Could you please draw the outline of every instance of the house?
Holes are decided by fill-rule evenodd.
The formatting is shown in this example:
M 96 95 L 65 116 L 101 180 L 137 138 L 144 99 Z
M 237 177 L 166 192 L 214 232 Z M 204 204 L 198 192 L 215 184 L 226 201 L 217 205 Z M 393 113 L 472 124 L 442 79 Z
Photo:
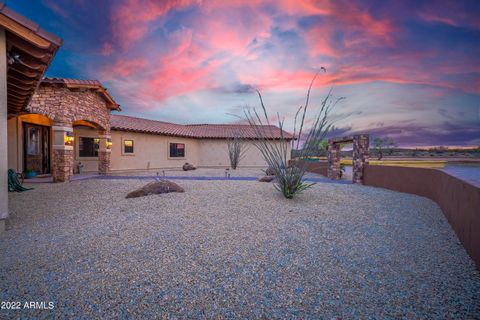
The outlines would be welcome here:
M 114 100 L 101 83 L 95 80 L 83 80 L 59 78 L 44 78 L 39 84 L 29 103 L 21 114 L 10 116 L 8 120 L 8 167 L 20 172 L 32 169 L 39 174 L 52 174 L 55 182 L 64 182 L 69 180 L 72 175 L 80 170 L 105 174 L 111 171 L 132 170 L 167 169 L 181 168 L 186 161 L 200 167 L 229 167 L 229 162 L 227 141 L 236 137 L 244 140 L 245 154 L 239 166 L 258 167 L 265 167 L 266 164 L 261 154 L 252 142 L 256 137 L 253 129 L 250 125 L 234 124 L 204 124 L 184 125 L 119 115 L 110 113 L 120 111 L 120 107 Z M 273 126 L 264 126 L 265 135 L 273 143 L 286 143 L 289 149 L 291 144 L 281 139 L 280 128 Z M 288 141 L 292 138 L 288 133 L 282 132 Z
M 0 56 L 0 180 L 7 181 L 7 169 L 11 168 L 19 172 L 33 170 L 39 174 L 51 174 L 55 183 L 69 181 L 72 175 L 80 169 L 106 175 L 109 171 L 181 168 L 186 161 L 200 167 L 229 167 L 227 140 L 238 136 L 245 141 L 246 152 L 240 166 L 266 167 L 266 163 L 252 142 L 256 138 L 253 130 L 249 125 L 209 124 L 184 125 L 111 114 L 122 110 L 100 81 L 59 78 L 44 78 L 45 72 L 62 42 L 59 38 L 43 30 L 37 25 L 0 4 L 0 49 L 7 54 Z M 273 126 L 264 126 L 265 136 L 273 143 L 282 144 L 289 150 L 292 136 Z M 0 231 L 8 214 L 7 183 L 0 183 Z M 280 140 L 282 135 L 288 139 Z

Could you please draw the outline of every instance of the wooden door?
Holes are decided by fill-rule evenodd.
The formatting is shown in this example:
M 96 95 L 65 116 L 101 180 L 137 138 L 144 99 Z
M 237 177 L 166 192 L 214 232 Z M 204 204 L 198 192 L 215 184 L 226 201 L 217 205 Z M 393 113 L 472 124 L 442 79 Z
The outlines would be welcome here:
M 48 127 L 41 126 L 27 123 L 24 123 L 24 170 L 30 169 L 35 171 L 39 174 L 45 174 L 50 172 L 50 132 Z

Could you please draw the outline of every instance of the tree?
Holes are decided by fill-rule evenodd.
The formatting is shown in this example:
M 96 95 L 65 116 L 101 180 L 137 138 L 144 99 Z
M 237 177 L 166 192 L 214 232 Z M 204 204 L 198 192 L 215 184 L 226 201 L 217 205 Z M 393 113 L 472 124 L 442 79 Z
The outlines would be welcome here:
M 376 137 L 373 141 L 375 151 L 379 160 L 383 159 L 384 151 L 385 151 L 389 153 L 389 155 L 393 154 L 393 149 L 396 145 L 393 139 L 388 137 L 384 137 L 384 138 L 380 137 Z

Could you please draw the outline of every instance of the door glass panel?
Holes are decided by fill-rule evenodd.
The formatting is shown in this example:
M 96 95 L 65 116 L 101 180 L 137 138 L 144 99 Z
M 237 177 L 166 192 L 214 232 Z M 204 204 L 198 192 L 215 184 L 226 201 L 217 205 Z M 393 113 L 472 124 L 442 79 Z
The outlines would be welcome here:
M 27 133 L 27 154 L 30 155 L 39 155 L 40 153 L 40 132 L 39 128 L 33 127 L 29 127 Z

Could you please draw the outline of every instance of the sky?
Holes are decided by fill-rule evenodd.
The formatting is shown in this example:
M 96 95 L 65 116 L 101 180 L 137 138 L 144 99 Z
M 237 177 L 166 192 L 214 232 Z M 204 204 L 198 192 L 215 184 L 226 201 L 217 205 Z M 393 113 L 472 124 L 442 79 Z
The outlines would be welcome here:
M 320 72 L 313 86 L 309 108 L 313 114 L 330 89 L 335 97 L 344 97 L 331 114 L 336 126 L 332 136 L 369 133 L 374 137 L 390 137 L 400 146 L 445 145 L 480 145 L 480 14 L 480 0 L 433 1 L 429 0 L 367 1 L 251 0 L 6 0 L 7 5 L 63 39 L 64 43 L 47 72 L 47 76 L 100 80 L 123 109 L 122 114 L 179 123 L 234 123 L 239 121 L 246 108 L 260 108 L 256 89 L 261 92 L 269 113 L 284 118 L 286 129 L 292 130 L 294 114 L 303 105 L 309 84 L 316 72 Z

